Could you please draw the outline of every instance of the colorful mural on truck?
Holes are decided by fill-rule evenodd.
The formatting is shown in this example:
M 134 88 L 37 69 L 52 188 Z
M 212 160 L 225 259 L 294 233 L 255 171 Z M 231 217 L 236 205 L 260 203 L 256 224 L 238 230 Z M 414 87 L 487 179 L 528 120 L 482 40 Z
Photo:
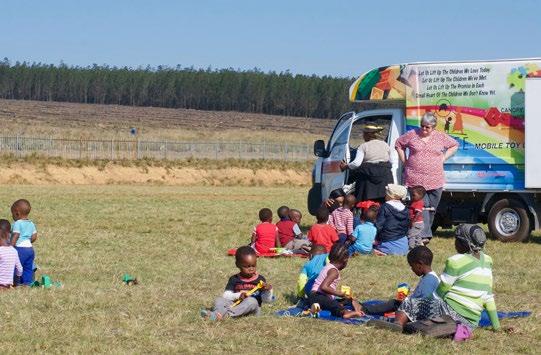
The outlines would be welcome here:
M 541 59 L 483 62 L 457 63 L 436 63 L 397 65 L 377 68 L 361 76 L 350 88 L 350 101 L 379 100 L 404 100 L 407 129 L 419 128 L 420 119 L 425 112 L 432 111 L 438 119 L 437 129 L 446 132 L 459 142 L 461 148 L 445 165 L 447 189 L 500 190 L 524 190 L 524 85 L 526 77 L 541 77 Z

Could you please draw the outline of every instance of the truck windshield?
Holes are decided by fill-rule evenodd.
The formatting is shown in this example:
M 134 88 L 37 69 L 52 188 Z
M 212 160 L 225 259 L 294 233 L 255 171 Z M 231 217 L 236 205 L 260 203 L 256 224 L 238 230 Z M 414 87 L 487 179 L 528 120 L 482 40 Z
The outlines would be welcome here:
M 375 115 L 373 116 L 367 116 L 356 120 L 353 124 L 351 130 L 349 142 L 350 148 L 355 149 L 361 144 L 364 143 L 363 132 L 364 127 L 368 125 L 382 127 L 382 131 L 378 133 L 378 138 L 388 143 L 389 132 L 392 119 L 392 115 Z
M 352 111 L 350 112 L 344 113 L 339 119 L 333 130 L 331 137 L 328 142 L 327 149 L 329 152 L 331 148 L 331 144 L 335 139 L 335 132 L 336 134 L 338 128 L 342 126 L 343 123 L 348 121 L 348 120 L 356 113 Z

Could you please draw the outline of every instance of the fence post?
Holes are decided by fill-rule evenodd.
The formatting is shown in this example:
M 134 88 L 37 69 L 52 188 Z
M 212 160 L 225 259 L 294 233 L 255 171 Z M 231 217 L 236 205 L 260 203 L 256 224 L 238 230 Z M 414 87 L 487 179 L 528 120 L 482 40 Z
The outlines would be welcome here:
M 242 146 L 242 141 L 239 141 L 239 155 L 238 153 L 239 160 L 243 158 L 241 156 Z
M 16 138 L 16 156 L 19 157 L 20 157 L 20 153 L 19 140 L 19 135 L 17 135 Z
M 215 159 L 218 160 L 218 143 L 216 143 L 214 144 L 215 148 Z
M 266 143 L 267 142 L 263 141 L 262 157 L 263 161 L 264 160 L 266 159 Z
M 80 138 L 79 145 L 79 160 L 83 159 L 82 158 L 82 138 Z
M 139 161 L 140 157 L 140 142 L 139 138 L 137 138 L 136 145 L 136 157 Z
M 164 160 L 167 160 L 167 151 L 168 149 L 167 140 L 165 140 L 164 145 Z
M 110 160 L 114 160 L 114 140 L 112 137 L 111 141 Z

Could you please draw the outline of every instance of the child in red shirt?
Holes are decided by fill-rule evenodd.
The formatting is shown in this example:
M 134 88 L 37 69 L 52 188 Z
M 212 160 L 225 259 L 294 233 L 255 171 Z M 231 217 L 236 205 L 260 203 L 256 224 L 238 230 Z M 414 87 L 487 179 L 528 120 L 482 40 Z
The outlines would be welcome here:
M 329 210 L 325 207 L 320 207 L 316 213 L 317 224 L 313 225 L 308 232 L 308 238 L 312 244 L 316 244 L 323 245 L 325 248 L 327 253 L 329 253 L 333 244 L 339 240 L 338 235 L 335 229 L 327 223 L 329 218 Z
M 280 220 L 275 224 L 278 229 L 280 244 L 281 246 L 285 246 L 295 238 L 295 235 L 293 229 L 296 223 L 292 221 L 289 217 L 290 209 L 286 206 L 282 206 L 278 208 L 277 213 Z
M 281 245 L 279 239 L 277 226 L 272 223 L 272 212 L 269 208 L 264 208 L 259 211 L 259 218 L 261 223 L 256 226 L 253 231 L 252 236 L 252 246 L 256 251 L 258 253 L 269 253 L 271 248 L 280 247 Z
M 416 186 L 411 188 L 410 187 L 411 202 L 408 208 L 409 212 L 410 223 L 410 227 L 407 234 L 408 238 L 408 244 L 410 250 L 417 246 L 423 246 L 423 236 L 424 224 L 423 215 L 424 203 L 423 198 L 427 191 L 421 186 Z

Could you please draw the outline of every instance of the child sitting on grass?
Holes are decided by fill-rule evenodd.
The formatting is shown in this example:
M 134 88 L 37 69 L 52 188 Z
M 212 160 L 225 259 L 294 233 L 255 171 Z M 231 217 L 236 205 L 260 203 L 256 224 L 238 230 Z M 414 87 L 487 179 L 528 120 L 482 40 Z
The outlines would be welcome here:
M 262 275 L 258 274 L 256 269 L 257 263 L 257 255 L 251 247 L 243 246 L 238 248 L 235 254 L 235 264 L 239 269 L 239 273 L 230 277 L 224 291 L 223 295 L 215 300 L 214 310 L 210 310 L 202 309 L 200 313 L 202 317 L 212 320 L 220 320 L 229 317 L 234 318 L 247 315 L 259 315 L 262 302 L 271 302 L 273 298 L 272 286 L 266 282 L 266 280 Z M 247 293 L 258 285 L 261 280 L 264 287 L 248 296 Z M 236 304 L 236 301 L 241 301 Z
M 334 200 L 338 207 L 334 209 L 329 218 L 329 224 L 336 229 L 339 239 L 339 243 L 345 243 L 347 237 L 353 233 L 353 214 L 348 203 L 345 199 L 345 195 L 338 195 Z
M 281 246 L 286 246 L 289 242 L 293 240 L 295 236 L 293 229 L 296 223 L 292 221 L 289 217 L 290 209 L 286 206 L 282 206 L 278 208 L 277 213 L 280 220 L 276 224 L 278 231 L 280 243 Z
M 350 240 L 351 244 L 349 248 L 350 255 L 357 254 L 361 254 L 366 255 L 372 253 L 374 243 L 377 232 L 377 230 L 374 224 L 378 213 L 378 206 L 372 206 L 364 210 L 362 219 L 361 223 L 356 227 Z
M 440 282 L 440 281 L 436 273 L 431 268 L 433 258 L 433 254 L 430 249 L 425 246 L 418 246 L 411 249 L 407 255 L 408 263 L 411 269 L 420 279 L 416 287 L 412 293 L 407 296 L 407 298 L 430 298 L 437 288 Z M 368 313 L 373 314 L 381 314 L 396 311 L 404 300 L 396 299 L 392 299 L 387 302 L 376 304 L 363 304 L 363 310 Z M 380 322 L 371 322 L 371 325 L 376 325 Z
M 13 286 L 14 269 L 15 271 L 15 276 L 20 277 L 23 272 L 23 268 L 20 262 L 17 251 L 15 249 L 10 243 L 10 233 L 11 227 L 10 222 L 4 219 L 0 219 L 0 289 L 7 289 Z
M 264 208 L 259 211 L 259 218 L 261 223 L 256 226 L 253 231 L 251 240 L 252 246 L 259 254 L 263 253 L 267 253 L 271 252 L 270 248 L 280 247 L 281 245 L 279 239 L 278 230 L 276 226 L 272 222 L 272 212 L 269 208 Z
M 309 258 L 310 260 L 304 264 L 299 275 L 297 283 L 297 296 L 301 299 L 305 297 L 309 294 L 316 279 L 321 271 L 327 263 L 328 254 L 324 245 L 314 244 L 311 249 Z
M 406 255 L 409 249 L 408 244 L 407 234 L 409 226 L 409 217 L 407 207 L 401 202 L 407 196 L 407 189 L 403 186 L 389 183 L 386 187 L 385 203 L 380 207 L 376 221 L 376 227 L 378 231 L 376 238 L 377 244 L 374 252 L 378 255 Z
M 360 304 L 349 295 L 343 292 L 337 290 L 337 286 L 340 279 L 340 271 L 344 269 L 347 265 L 349 257 L 349 252 L 347 247 L 342 243 L 337 243 L 333 245 L 329 254 L 329 263 L 323 268 L 314 282 L 311 292 L 308 299 L 312 309 L 317 308 L 316 304 L 323 310 L 329 310 L 333 316 L 345 318 L 361 317 L 365 314 L 361 310 Z M 353 310 L 346 309 L 346 306 L 351 306 Z M 343 298 L 339 302 L 336 297 Z
M 352 213 L 353 217 L 353 231 L 361 222 L 361 217 L 362 211 L 359 210 L 356 205 L 357 205 L 357 200 L 354 194 L 347 194 L 345 197 L 345 205 L 347 205 Z
M 11 207 L 12 216 L 15 221 L 12 226 L 11 237 L 11 244 L 17 250 L 18 256 L 23 268 L 23 273 L 20 282 L 24 285 L 31 285 L 34 280 L 34 261 L 35 255 L 33 245 L 37 238 L 37 232 L 34 224 L 28 217 L 31 210 L 31 206 L 28 200 L 24 199 L 16 200 Z
M 329 253 L 333 244 L 337 242 L 339 238 L 335 229 L 327 223 L 329 218 L 329 210 L 325 207 L 320 207 L 316 212 L 317 223 L 312 226 L 308 232 L 308 238 L 311 243 L 321 245 L 325 248 L 327 254 Z
M 500 326 L 493 294 L 492 259 L 482 251 L 486 241 L 486 235 L 480 226 L 469 224 L 460 224 L 455 231 L 455 249 L 459 253 L 447 259 L 443 273 L 440 277 L 441 281 L 433 297 L 423 298 L 408 298 L 402 303 L 396 316 L 396 322 L 403 327 L 407 322 L 427 319 L 444 315 L 448 315 L 457 322 L 460 329 L 461 338 L 456 340 L 464 340 L 471 337 L 473 329 L 477 327 L 483 310 L 486 309 L 494 330 L 499 330 Z
M 301 211 L 294 209 L 289 209 L 289 218 L 293 225 L 292 229 L 293 239 L 286 244 L 281 244 L 284 248 L 291 250 L 296 253 L 308 253 L 305 249 L 309 250 L 310 243 L 306 237 L 302 232 L 300 228 L 300 224 L 302 217 Z

